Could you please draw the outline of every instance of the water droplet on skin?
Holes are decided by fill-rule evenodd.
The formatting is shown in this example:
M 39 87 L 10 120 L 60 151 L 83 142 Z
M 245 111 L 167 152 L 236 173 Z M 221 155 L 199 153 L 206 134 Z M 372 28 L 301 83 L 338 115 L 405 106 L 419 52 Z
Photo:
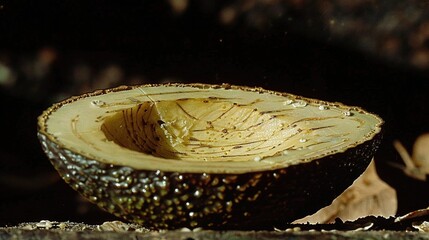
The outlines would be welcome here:
M 283 155 L 285 155 L 289 154 L 289 151 L 288 150 L 284 150 L 283 153 Z
M 198 197 L 202 196 L 202 191 L 198 190 L 197 189 L 194 193 L 195 198 L 196 197 Z
M 187 209 L 191 209 L 193 206 L 194 205 L 189 202 L 186 202 L 185 204 Z
M 160 181 L 156 182 L 156 185 L 161 188 L 165 188 L 167 186 L 167 182 L 165 181 Z
M 132 187 L 131 190 L 132 193 L 138 193 L 139 192 L 139 188 L 135 187 Z
M 303 138 L 302 137 L 299 141 L 302 143 L 308 142 L 307 141 L 307 139 Z
M 293 107 L 298 108 L 307 106 L 307 102 L 306 102 L 302 100 L 299 101 L 292 104 Z
M 98 107 L 102 107 L 102 106 L 106 105 L 106 102 L 99 100 L 94 100 L 90 102 L 92 103 L 91 104 Z
M 254 158 L 255 159 L 253 160 L 258 162 L 262 160 L 263 159 L 259 156 L 257 156 Z

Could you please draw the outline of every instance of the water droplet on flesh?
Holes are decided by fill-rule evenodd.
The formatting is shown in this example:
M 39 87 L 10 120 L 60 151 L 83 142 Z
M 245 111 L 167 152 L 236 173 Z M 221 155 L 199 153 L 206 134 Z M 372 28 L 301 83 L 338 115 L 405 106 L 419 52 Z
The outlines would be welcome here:
M 283 104 L 284 105 L 289 105 L 293 103 L 293 100 L 289 99 L 288 99 L 284 101 Z
M 292 104 L 292 106 L 296 108 L 299 108 L 307 106 L 307 102 L 306 102 L 302 100 L 299 101 Z
M 328 106 L 322 105 L 321 104 L 318 108 L 320 109 L 318 110 L 327 110 L 328 108 Z
M 98 107 L 101 107 L 106 105 L 106 102 L 99 100 L 95 100 L 91 101 L 91 104 Z
M 349 111 L 345 111 L 344 113 L 343 111 L 344 116 L 351 116 L 354 114 Z

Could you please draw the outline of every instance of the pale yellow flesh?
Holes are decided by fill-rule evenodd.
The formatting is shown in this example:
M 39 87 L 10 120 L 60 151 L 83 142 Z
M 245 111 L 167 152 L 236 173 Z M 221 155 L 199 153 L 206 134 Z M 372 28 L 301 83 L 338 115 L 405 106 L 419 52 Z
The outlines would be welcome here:
M 202 88 L 187 86 L 145 86 L 137 88 L 82 98 L 61 107 L 52 112 L 44 123 L 46 133 L 59 144 L 81 155 L 107 163 L 125 165 L 138 169 L 187 172 L 228 173 L 240 173 L 281 168 L 290 165 L 346 150 L 370 139 L 380 131 L 381 119 L 358 108 L 351 109 L 342 105 L 301 98 L 291 95 L 282 95 L 269 92 L 255 92 L 236 89 Z
M 291 147 L 287 140 L 302 131 L 297 125 L 289 125 L 285 122 L 269 114 L 262 114 L 255 109 L 234 104 L 230 100 L 212 99 L 179 99 L 175 101 L 147 102 L 119 112 L 105 121 L 101 128 L 109 139 L 125 147 L 135 150 L 166 158 L 172 158 L 193 161 L 247 161 L 251 159 L 257 159 L 284 153 L 283 150 Z

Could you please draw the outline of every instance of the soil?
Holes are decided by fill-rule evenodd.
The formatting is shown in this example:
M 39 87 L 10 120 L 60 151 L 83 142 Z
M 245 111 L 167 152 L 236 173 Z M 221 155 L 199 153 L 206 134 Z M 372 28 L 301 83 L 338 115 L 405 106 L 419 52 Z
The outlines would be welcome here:
M 0 228 L 0 239 L 43 239 L 47 240 L 52 239 L 117 239 L 125 240 L 130 239 L 197 239 L 304 239 L 318 239 L 322 240 L 333 239 L 429 239 L 429 234 L 424 232 L 396 231 L 387 230 L 381 231 L 374 231 L 356 230 L 346 231 L 332 230 L 326 231 L 306 230 L 302 230 L 298 227 L 285 230 L 265 231 L 227 231 L 193 230 L 185 229 L 170 231 L 152 231 L 129 224 L 119 222 L 112 224 L 120 226 L 117 228 L 108 228 L 105 223 L 101 225 L 88 225 L 83 223 L 42 221 L 40 222 L 22 223 L 17 226 Z

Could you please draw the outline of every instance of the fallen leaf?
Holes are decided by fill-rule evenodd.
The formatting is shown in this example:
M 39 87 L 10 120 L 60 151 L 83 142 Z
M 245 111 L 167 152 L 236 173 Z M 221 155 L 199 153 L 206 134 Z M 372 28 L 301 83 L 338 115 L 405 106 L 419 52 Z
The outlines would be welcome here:
M 422 181 L 426 181 L 426 175 L 429 174 L 429 133 L 424 133 L 417 138 L 413 146 L 412 157 L 408 152 L 401 142 L 397 140 L 393 142 L 395 148 L 401 157 L 405 165 L 398 165 L 394 163 L 390 163 L 391 165 L 400 169 L 408 176 Z
M 374 162 L 373 160 L 366 170 L 354 183 L 332 202 L 332 204 L 320 210 L 314 214 L 295 221 L 293 223 L 309 223 L 313 224 L 320 223 L 333 223 L 337 217 L 344 221 L 353 221 L 359 218 L 367 216 L 375 216 L 390 217 L 396 214 L 398 204 L 395 190 L 382 180 L 381 180 L 377 174 Z
M 429 133 L 425 133 L 425 134 L 420 135 L 416 140 L 413 146 L 413 151 L 412 158 L 414 161 L 417 167 L 422 169 L 425 173 L 429 174 Z

